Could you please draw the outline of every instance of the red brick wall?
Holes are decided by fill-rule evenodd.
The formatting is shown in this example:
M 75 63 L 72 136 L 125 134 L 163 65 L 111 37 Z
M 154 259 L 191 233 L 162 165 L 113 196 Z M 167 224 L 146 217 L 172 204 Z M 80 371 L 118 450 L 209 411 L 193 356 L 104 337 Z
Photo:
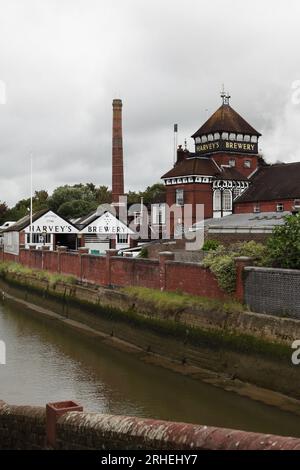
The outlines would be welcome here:
M 77 277 L 80 277 L 80 260 L 79 256 L 81 256 L 77 253 L 68 253 L 63 252 L 59 254 L 60 258 L 60 272 L 62 273 L 69 274 L 73 275 Z
M 105 285 L 106 279 L 106 261 L 105 257 L 100 256 L 86 255 L 81 255 L 82 276 L 83 280 L 95 283 L 101 285 Z
M 257 167 L 258 161 L 258 157 L 255 155 L 243 155 L 223 153 L 219 153 L 221 154 L 216 154 L 212 157 L 219 166 L 224 165 L 228 165 L 230 160 L 235 160 L 235 169 L 236 169 L 243 175 L 247 177 L 254 172 L 254 171 Z M 250 160 L 251 162 L 251 167 L 249 168 L 245 168 L 244 164 L 245 160 Z
M 30 254 L 30 267 L 36 269 L 43 269 L 42 258 L 42 251 L 40 250 L 32 250 L 32 252 Z
M 18 257 L 19 256 L 8 253 L 3 253 L 3 261 L 6 262 L 4 261 L 13 262 L 18 262 Z
M 24 265 L 30 267 L 30 254 L 29 250 L 21 249 L 19 253 L 19 262 Z
M 276 211 L 277 203 L 282 203 L 284 206 L 284 211 L 291 211 L 294 204 L 294 199 L 277 199 L 279 200 L 267 201 L 258 201 L 257 203 L 253 202 L 238 203 L 234 204 L 234 213 L 238 214 L 241 213 L 253 213 L 254 206 L 259 203 L 260 211 L 263 212 L 271 212 Z
M 58 252 L 54 251 L 44 251 L 44 269 L 53 272 L 58 272 Z
M 18 257 L 4 253 L 4 260 L 18 261 L 23 264 L 40 269 L 44 268 L 50 271 L 57 271 L 60 263 L 60 272 L 64 274 L 71 274 L 86 281 L 105 286 L 111 285 L 119 287 L 128 286 L 138 286 L 184 292 L 189 294 L 221 299 L 227 298 L 226 294 L 220 289 L 214 275 L 207 269 L 195 263 L 168 261 L 174 257 L 174 253 L 161 253 L 160 260 L 138 259 L 113 256 L 102 257 L 76 253 L 61 253 L 36 250 L 21 250 Z
M 166 290 L 171 291 L 179 291 L 195 295 L 213 298 L 225 299 L 227 296 L 220 288 L 214 275 L 206 268 L 204 268 L 197 264 L 168 261 L 166 263 Z
M 134 285 L 152 288 L 160 288 L 159 273 L 159 264 L 158 260 L 151 260 L 136 259 L 134 262 Z
M 190 184 L 178 184 L 174 185 L 166 186 L 166 202 L 169 207 L 176 204 L 176 189 L 184 189 L 184 204 L 192 204 L 192 223 L 196 223 L 196 204 L 204 204 L 204 217 L 209 218 L 213 217 L 213 209 L 212 188 L 211 184 L 192 183 Z M 174 215 L 172 212 L 170 215 L 170 232 L 173 236 L 174 222 Z M 166 221 L 167 225 L 168 227 L 168 221 Z

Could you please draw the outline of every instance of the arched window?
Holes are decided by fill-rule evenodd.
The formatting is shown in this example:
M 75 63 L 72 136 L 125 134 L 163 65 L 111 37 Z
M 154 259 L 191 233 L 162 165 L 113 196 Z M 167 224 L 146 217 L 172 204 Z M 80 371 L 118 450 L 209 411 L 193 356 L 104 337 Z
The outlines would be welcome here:
M 232 209 L 232 194 L 230 190 L 226 189 L 223 192 L 223 210 L 226 211 L 231 211 Z
M 221 209 L 221 191 L 218 189 L 214 191 L 213 200 L 213 209 L 216 211 L 220 211 Z

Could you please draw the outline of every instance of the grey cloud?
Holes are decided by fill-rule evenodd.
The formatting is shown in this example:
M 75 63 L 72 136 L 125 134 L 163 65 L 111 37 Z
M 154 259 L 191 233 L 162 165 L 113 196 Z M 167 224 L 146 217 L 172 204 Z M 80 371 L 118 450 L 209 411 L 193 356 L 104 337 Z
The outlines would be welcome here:
M 298 25 L 300 6 L 298 0 L 281 1 L 255 0 L 247 5 L 239 0 L 188 0 L 184 2 L 165 0 L 116 0 L 109 2 L 98 0 L 26 0 L 0 0 L 0 78 L 7 83 L 7 104 L 0 107 L 0 199 L 12 203 L 29 194 L 29 153 L 34 152 L 35 188 L 51 190 L 60 184 L 91 181 L 97 184 L 111 184 L 111 102 L 116 96 L 123 99 L 125 177 L 127 189 L 140 189 L 155 182 L 172 165 L 173 151 L 172 126 L 176 121 L 179 125 L 180 142 L 187 138 L 190 149 L 193 143 L 189 137 L 220 104 L 219 92 L 222 82 L 231 93 L 233 107 L 264 135 L 260 145 L 269 161 L 300 159 L 297 131 L 300 117 L 300 108 L 290 103 L 291 83 L 300 77 L 297 61 L 300 35 Z

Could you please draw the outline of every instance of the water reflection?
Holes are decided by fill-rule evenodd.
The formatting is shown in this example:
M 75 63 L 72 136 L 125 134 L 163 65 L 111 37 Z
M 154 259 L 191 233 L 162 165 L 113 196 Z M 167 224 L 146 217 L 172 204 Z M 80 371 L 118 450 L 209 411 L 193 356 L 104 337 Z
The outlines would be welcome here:
M 146 364 L 133 356 L 113 349 L 98 340 L 87 338 L 80 333 L 67 329 L 56 321 L 51 321 L 35 316 L 27 309 L 6 304 L 0 306 L 0 339 L 5 340 L 7 348 L 7 366 L 0 366 L 0 398 L 12 404 L 44 404 L 49 401 L 76 399 L 88 410 L 108 413 L 133 415 L 191 422 L 266 432 L 300 436 L 300 418 L 293 415 L 216 388 L 152 365 Z

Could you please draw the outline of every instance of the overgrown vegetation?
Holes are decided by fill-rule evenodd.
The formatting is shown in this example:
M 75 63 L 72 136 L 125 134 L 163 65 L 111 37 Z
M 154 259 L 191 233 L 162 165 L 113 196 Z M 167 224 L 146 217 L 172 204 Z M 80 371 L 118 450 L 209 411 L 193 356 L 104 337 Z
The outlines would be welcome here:
M 26 276 L 30 276 L 35 278 L 39 280 L 49 281 L 49 286 L 53 287 L 59 282 L 63 282 L 69 284 L 76 284 L 76 278 L 71 275 L 65 275 L 57 273 L 52 273 L 47 271 L 34 269 L 24 266 L 18 263 L 10 262 L 2 262 L 0 265 L 0 276 L 5 278 L 7 275 Z
M 128 296 L 134 300 L 140 300 L 146 302 L 152 303 L 157 310 L 161 312 L 172 312 L 184 309 L 190 307 L 196 307 L 205 311 L 220 311 L 228 313 L 235 312 L 243 312 L 243 306 L 237 302 L 228 300 L 224 302 L 217 299 L 213 299 L 174 292 L 163 291 L 142 287 L 126 287 L 121 290 Z
M 220 245 L 214 250 L 211 249 L 203 261 L 203 265 L 211 270 L 216 277 L 221 288 L 228 293 L 234 292 L 236 283 L 235 257 L 245 256 L 252 257 L 255 265 L 260 266 L 268 265 L 267 247 L 261 243 L 257 243 L 253 241 L 248 242 L 240 242 L 227 247 Z
M 204 251 L 216 250 L 219 246 L 220 244 L 217 240 L 209 239 L 204 242 L 202 249 Z
M 296 215 L 289 215 L 285 217 L 285 224 L 274 228 L 272 235 L 268 240 L 267 247 L 270 264 L 271 266 L 290 269 L 300 269 L 300 212 Z
M 148 258 L 148 248 L 146 247 L 142 247 L 142 248 L 139 255 L 140 258 Z
M 203 262 L 204 266 L 209 268 L 215 275 L 221 288 L 230 293 L 234 292 L 236 281 L 236 272 L 234 258 L 241 256 L 247 256 L 253 258 L 253 264 L 257 266 L 275 267 L 289 269 L 300 269 L 300 212 L 299 214 L 286 216 L 284 225 L 278 226 L 274 228 L 272 234 L 265 245 L 254 241 L 239 243 L 226 247 L 219 245 L 214 248 L 213 239 L 206 242 L 206 250 L 208 253 Z

